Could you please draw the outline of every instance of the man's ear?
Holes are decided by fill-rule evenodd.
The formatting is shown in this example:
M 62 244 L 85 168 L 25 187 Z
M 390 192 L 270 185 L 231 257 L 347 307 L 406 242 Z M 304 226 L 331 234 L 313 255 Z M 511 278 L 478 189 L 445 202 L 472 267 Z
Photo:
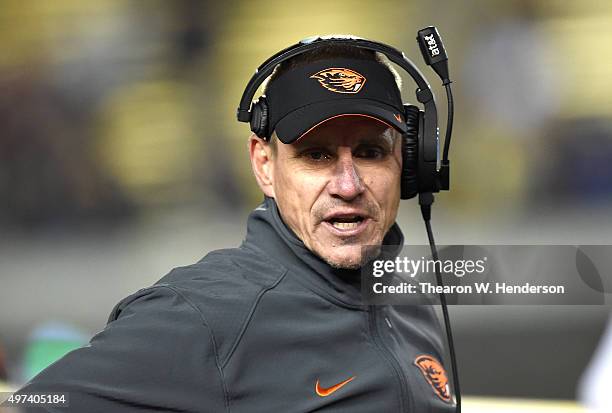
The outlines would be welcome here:
M 259 187 L 266 196 L 275 198 L 273 182 L 273 153 L 269 143 L 253 133 L 249 138 L 249 153 L 253 172 Z

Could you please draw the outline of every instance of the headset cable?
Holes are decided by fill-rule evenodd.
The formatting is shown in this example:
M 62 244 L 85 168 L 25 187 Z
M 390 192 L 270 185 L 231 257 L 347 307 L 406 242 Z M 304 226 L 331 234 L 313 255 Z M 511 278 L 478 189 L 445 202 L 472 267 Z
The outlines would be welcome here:
M 439 294 L 449 349 L 449 355 L 450 353 L 454 389 L 456 404 L 456 412 L 461 413 L 461 396 L 454 345 L 446 297 L 444 293 Z M 431 206 L 434 201 L 434 195 L 430 192 L 425 193 L 419 193 L 419 203 L 422 215 L 425 225 L 430 246 L 433 260 L 438 261 L 438 254 L 431 226 Z M 441 275 L 439 266 L 435 266 L 436 279 L 438 286 L 443 288 L 444 284 Z

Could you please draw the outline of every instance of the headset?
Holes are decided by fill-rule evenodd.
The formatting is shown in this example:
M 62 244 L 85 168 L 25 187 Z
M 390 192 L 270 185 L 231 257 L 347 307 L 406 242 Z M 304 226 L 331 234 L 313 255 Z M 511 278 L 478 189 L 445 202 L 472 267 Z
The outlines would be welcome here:
M 404 104 L 404 114 L 408 131 L 402 135 L 402 150 L 401 199 L 410 199 L 421 193 L 432 193 L 449 189 L 449 171 L 448 150 L 452 128 L 453 110 L 452 96 L 448 77 L 447 58 L 443 44 L 436 28 L 431 26 L 419 31 L 417 37 L 421 51 L 426 61 L 442 78 L 449 100 L 448 111 L 449 119 L 447 123 L 444 153 L 438 170 L 439 148 L 439 134 L 437 108 L 434 95 L 428 82 L 418 68 L 401 51 L 385 44 L 369 40 L 353 37 L 318 36 L 305 39 L 294 45 L 282 50 L 269 58 L 258 67 L 243 92 L 237 112 L 238 121 L 250 123 L 251 130 L 260 137 L 268 139 L 272 131 L 268 131 L 268 104 L 265 96 L 261 96 L 253 102 L 254 96 L 260 86 L 272 73 L 279 64 L 301 54 L 332 44 L 341 44 L 373 51 L 381 53 L 408 73 L 417 85 L 416 98 L 424 106 L 422 111 L 415 105 Z
M 417 85 L 416 98 L 423 106 L 423 110 L 414 105 L 404 104 L 404 114 L 407 130 L 402 135 L 402 148 L 401 199 L 410 199 L 418 195 L 422 215 L 425 223 L 433 259 L 438 260 L 438 255 L 431 227 L 431 206 L 434 200 L 433 194 L 450 188 L 449 176 L 450 166 L 448 155 L 452 130 L 454 110 L 448 67 L 448 58 L 438 31 L 433 25 L 417 31 L 417 40 L 420 50 L 427 65 L 432 67 L 441 79 L 446 91 L 448 115 L 443 153 L 441 160 L 439 154 L 439 133 L 437 109 L 434 95 L 428 82 L 414 63 L 399 50 L 383 43 L 350 36 L 315 36 L 302 40 L 296 44 L 282 50 L 269 58 L 258 67 L 243 92 L 237 112 L 237 121 L 250 123 L 251 131 L 260 137 L 268 140 L 271 134 L 268 123 L 268 103 L 264 95 L 253 101 L 255 94 L 264 81 L 270 76 L 278 65 L 296 56 L 333 44 L 340 44 L 373 51 L 380 53 L 407 72 Z M 461 413 L 461 398 L 453 340 L 445 295 L 441 293 L 440 298 L 449 346 L 456 401 L 456 412 Z M 440 271 L 436 268 L 436 277 L 438 285 L 443 285 Z

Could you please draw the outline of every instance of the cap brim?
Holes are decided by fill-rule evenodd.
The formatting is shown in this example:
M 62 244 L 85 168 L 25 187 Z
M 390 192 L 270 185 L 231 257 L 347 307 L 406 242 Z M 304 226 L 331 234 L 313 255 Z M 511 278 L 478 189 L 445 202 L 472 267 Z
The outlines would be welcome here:
M 406 132 L 407 127 L 404 121 L 404 117 L 395 107 L 367 99 L 340 99 L 336 100 L 315 103 L 298 109 L 290 113 L 284 117 L 275 125 L 274 129 L 280 141 L 286 144 L 291 144 L 321 124 L 336 117 L 353 115 L 369 117 L 382 122 L 402 132 Z

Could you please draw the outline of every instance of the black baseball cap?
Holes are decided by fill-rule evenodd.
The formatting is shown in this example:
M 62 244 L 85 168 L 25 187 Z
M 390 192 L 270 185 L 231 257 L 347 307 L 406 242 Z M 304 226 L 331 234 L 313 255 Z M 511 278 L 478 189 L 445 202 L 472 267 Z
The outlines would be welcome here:
M 401 132 L 406 132 L 403 105 L 400 92 L 391 71 L 380 62 L 355 58 L 330 58 L 313 62 L 288 70 L 270 82 L 266 91 L 269 113 L 269 131 L 275 131 L 280 141 L 286 144 L 292 143 L 323 122 L 339 116 L 356 115 L 374 118 L 396 128 Z

